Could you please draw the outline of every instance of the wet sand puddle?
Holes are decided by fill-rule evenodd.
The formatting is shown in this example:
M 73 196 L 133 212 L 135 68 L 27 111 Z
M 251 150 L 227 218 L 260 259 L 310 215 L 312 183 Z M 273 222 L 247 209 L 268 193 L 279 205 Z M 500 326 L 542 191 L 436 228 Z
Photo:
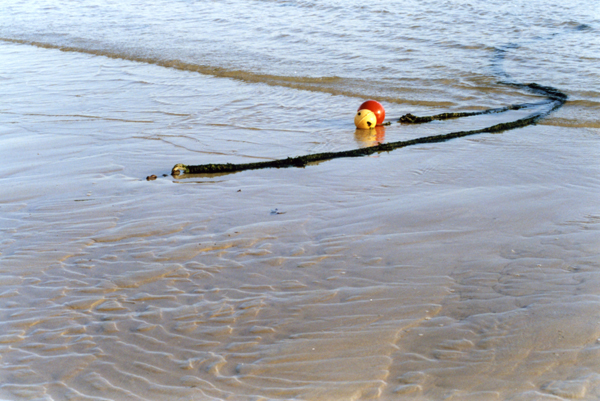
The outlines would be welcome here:
M 367 399 L 586 399 L 600 397 L 598 267 L 600 215 L 598 208 L 598 129 L 560 125 L 569 118 L 569 104 L 555 121 L 500 135 L 486 135 L 356 160 L 337 160 L 303 169 L 255 171 L 226 176 L 173 178 L 161 176 L 183 158 L 246 159 L 358 146 L 362 140 L 344 126 L 349 99 L 316 92 L 300 96 L 294 90 L 225 81 L 190 73 L 114 60 L 3 43 L 5 90 L 15 101 L 0 114 L 9 122 L 1 128 L 2 166 L 0 301 L 0 396 L 9 399 L 165 399 L 295 399 L 318 400 Z M 331 117 L 306 128 L 300 119 L 317 101 L 328 101 Z M 253 104 L 249 99 L 255 90 L 292 108 Z M 195 104 L 197 97 L 228 93 L 218 108 Z M 408 133 L 390 126 L 384 138 L 400 138 Z M 30 71 L 21 67 L 22 59 L 37 63 Z M 275 136 L 278 146 L 260 146 Z M 143 179 L 152 172 L 159 177 L 155 182 Z M 462 123 L 489 125 L 479 120 Z

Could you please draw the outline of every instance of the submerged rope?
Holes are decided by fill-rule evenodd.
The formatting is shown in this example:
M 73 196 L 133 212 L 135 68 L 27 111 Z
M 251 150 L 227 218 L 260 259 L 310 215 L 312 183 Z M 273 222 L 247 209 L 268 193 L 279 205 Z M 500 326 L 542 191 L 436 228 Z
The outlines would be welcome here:
M 443 120 L 471 116 L 505 112 L 511 110 L 516 110 L 548 104 L 550 108 L 545 111 L 536 112 L 528 117 L 510 122 L 498 124 L 478 130 L 459 131 L 441 135 L 428 136 L 410 140 L 385 143 L 363 148 L 344 151 L 319 153 L 262 162 L 234 164 L 230 163 L 222 164 L 212 164 L 194 165 L 176 164 L 172 170 L 172 175 L 176 176 L 182 173 L 187 174 L 198 174 L 229 173 L 255 169 L 270 168 L 304 167 L 310 163 L 340 158 L 369 156 L 376 153 L 389 152 L 396 149 L 419 144 L 442 142 L 452 139 L 483 133 L 495 133 L 523 127 L 533 124 L 541 118 L 561 107 L 566 101 L 567 95 L 555 88 L 536 84 L 520 84 L 503 82 L 503 84 L 523 88 L 548 97 L 543 102 L 519 104 L 475 112 L 453 113 L 445 113 L 432 116 L 418 117 L 408 114 L 401 117 L 397 122 L 404 123 L 424 123 L 436 120 Z

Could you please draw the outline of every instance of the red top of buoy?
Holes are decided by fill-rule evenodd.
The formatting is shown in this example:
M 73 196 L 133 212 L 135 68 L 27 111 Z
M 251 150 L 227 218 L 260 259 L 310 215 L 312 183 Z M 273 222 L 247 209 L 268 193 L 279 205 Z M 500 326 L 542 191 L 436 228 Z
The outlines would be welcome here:
M 381 125 L 384 121 L 385 117 L 385 111 L 383 106 L 378 102 L 374 100 L 368 100 L 361 104 L 358 110 L 365 109 L 367 109 L 371 111 L 376 115 L 377 119 L 377 125 Z

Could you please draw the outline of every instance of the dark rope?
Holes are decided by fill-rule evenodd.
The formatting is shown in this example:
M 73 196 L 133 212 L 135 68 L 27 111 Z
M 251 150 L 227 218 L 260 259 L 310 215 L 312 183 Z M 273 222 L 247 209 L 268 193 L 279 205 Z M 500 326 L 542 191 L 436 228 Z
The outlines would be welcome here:
M 425 123 L 437 120 L 443 120 L 474 116 L 480 115 L 500 113 L 512 110 L 519 110 L 543 105 L 562 100 L 566 101 L 566 95 L 554 88 L 540 85 L 534 83 L 526 85 L 513 83 L 501 82 L 503 84 L 522 88 L 526 88 L 534 92 L 548 97 L 548 99 L 541 102 L 517 104 L 499 108 L 489 109 L 473 112 L 443 113 L 438 115 L 430 116 L 418 117 L 411 114 L 407 114 L 399 118 L 398 122 L 410 124 Z
M 406 123 L 425 123 L 430 121 L 504 112 L 511 110 L 517 110 L 547 104 L 551 106 L 548 110 L 535 113 L 528 117 L 506 123 L 502 123 L 481 129 L 475 130 L 453 132 L 448 134 L 423 137 L 411 140 L 385 143 L 358 149 L 344 151 L 313 154 L 270 161 L 236 164 L 229 163 L 223 164 L 186 165 L 178 164 L 172 168 L 172 175 L 176 176 L 182 173 L 187 174 L 198 174 L 229 173 L 255 169 L 271 168 L 303 167 L 311 163 L 339 158 L 368 156 L 376 153 L 387 152 L 400 148 L 420 144 L 443 142 L 451 139 L 484 133 L 495 133 L 523 127 L 536 123 L 539 119 L 559 108 L 566 102 L 567 96 L 556 88 L 534 84 L 505 83 L 504 84 L 527 89 L 535 93 L 542 94 L 548 98 L 544 102 L 512 105 L 505 107 L 474 112 L 462 113 L 445 113 L 433 116 L 417 117 L 410 114 L 401 117 L 397 122 Z

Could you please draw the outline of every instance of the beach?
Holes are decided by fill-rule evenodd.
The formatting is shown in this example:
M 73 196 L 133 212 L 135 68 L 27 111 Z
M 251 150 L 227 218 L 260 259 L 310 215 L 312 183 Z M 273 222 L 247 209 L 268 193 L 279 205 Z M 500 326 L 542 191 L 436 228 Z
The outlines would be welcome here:
M 0 363 L 0 399 L 13 400 L 492 400 L 594 399 L 600 397 L 600 69 L 598 65 L 600 10 L 572 2 L 554 6 L 548 2 L 349 2 L 305 0 L 152 1 L 136 3 L 46 0 L 39 2 L 9 0 L 0 5 Z M 544 100 L 541 95 L 507 84 L 513 82 L 553 86 L 569 96 L 565 105 L 526 128 L 404 148 L 360 158 L 343 158 L 295 168 L 256 170 L 217 175 L 170 175 L 174 164 L 243 163 L 346 150 L 462 130 L 478 129 L 528 116 L 529 109 L 416 125 L 395 122 L 400 115 L 474 111 Z M 352 118 L 358 106 L 370 97 L 383 103 L 391 124 L 376 132 L 355 130 Z

